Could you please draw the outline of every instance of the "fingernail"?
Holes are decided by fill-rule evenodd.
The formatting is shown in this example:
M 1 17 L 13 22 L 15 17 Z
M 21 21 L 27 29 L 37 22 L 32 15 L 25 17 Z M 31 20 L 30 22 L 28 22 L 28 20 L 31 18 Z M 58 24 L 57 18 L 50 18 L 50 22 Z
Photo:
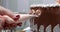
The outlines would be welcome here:
M 22 26 L 22 22 L 17 24 L 18 26 Z
M 16 15 L 14 19 L 14 20 L 18 20 L 20 17 L 20 15 Z

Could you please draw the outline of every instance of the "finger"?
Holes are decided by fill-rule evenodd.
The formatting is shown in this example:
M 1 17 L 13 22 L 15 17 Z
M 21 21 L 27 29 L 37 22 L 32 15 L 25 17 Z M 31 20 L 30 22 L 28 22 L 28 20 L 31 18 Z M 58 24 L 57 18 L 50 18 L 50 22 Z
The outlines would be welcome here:
M 7 25 L 6 29 L 11 29 L 17 27 L 17 25 L 13 19 L 6 15 L 4 15 L 4 16 L 6 20 L 6 24 L 7 22 L 6 27 Z
M 10 24 L 10 25 L 12 28 L 16 28 L 17 26 L 17 24 L 15 22 L 14 24 Z
M 17 26 L 22 26 L 22 22 L 18 23 L 17 22 Z
M 0 19 L 0 30 L 2 30 L 3 29 L 4 21 L 1 17 Z
M 0 31 L 1 29 L 2 31 L 3 27 L 0 23 Z
M 13 19 L 6 15 L 2 16 L 4 17 L 7 24 L 11 24 L 16 22 L 13 20 Z
M 18 14 L 13 17 L 13 18 L 15 21 L 19 20 L 20 16 L 20 14 L 19 16 Z
M 4 28 L 7 29 L 12 29 L 17 27 L 17 25 L 15 24 L 8 24 L 6 22 Z

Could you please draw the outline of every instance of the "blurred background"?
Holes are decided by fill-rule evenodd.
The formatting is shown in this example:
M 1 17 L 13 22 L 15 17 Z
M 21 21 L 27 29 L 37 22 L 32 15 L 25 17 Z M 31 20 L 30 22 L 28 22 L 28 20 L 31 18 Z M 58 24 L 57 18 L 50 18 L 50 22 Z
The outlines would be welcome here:
M 54 0 L 0 0 L 0 6 L 2 6 L 11 10 L 14 12 L 23 12 L 28 13 L 30 11 L 30 7 L 29 9 L 30 5 L 35 4 L 55 4 L 56 1 Z M 21 30 L 25 28 L 30 26 L 30 23 L 28 19 L 27 21 L 25 21 L 21 27 L 18 27 L 15 29 L 20 30 Z
M 28 8 L 29 10 L 28 6 L 34 4 L 55 4 L 55 0 L 0 0 L 0 5 L 1 5 L 12 10 L 13 11 L 24 11 L 25 9 L 26 13 Z

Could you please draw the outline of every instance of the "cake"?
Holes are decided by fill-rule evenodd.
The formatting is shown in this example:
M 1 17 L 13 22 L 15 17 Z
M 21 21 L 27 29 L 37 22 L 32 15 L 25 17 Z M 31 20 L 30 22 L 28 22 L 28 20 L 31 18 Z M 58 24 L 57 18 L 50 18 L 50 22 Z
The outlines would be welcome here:
M 59 24 L 60 26 L 60 4 L 38 4 L 34 5 L 31 5 L 30 8 L 32 12 L 32 9 L 36 11 L 37 10 L 39 9 L 41 11 L 41 15 L 37 18 L 30 19 L 35 21 L 34 22 L 34 26 L 36 23 L 38 27 L 37 28 L 38 32 L 39 32 L 40 26 L 43 25 L 44 27 L 44 32 L 45 32 L 46 29 L 50 24 L 52 29 L 51 28 L 51 32 L 53 32 L 54 27 Z M 33 21 L 30 21 L 32 22 L 33 22 Z

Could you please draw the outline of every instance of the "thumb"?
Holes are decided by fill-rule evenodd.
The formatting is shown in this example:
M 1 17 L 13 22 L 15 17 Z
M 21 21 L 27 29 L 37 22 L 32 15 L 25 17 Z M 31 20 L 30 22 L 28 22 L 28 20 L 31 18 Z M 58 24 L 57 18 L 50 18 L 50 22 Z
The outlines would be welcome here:
M 21 15 L 16 15 L 12 18 L 16 21 L 19 20 L 20 16 Z

